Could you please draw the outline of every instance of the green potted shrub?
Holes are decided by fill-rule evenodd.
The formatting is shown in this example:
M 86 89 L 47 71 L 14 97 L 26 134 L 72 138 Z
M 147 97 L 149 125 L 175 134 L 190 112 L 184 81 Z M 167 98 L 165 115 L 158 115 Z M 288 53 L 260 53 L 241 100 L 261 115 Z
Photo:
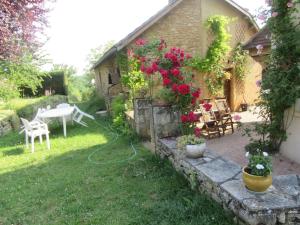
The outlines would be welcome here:
M 267 154 L 269 153 L 264 152 L 259 149 L 257 149 L 255 153 L 251 153 L 251 154 L 247 151 L 246 156 L 249 160 L 248 165 L 243 168 L 243 180 L 245 184 L 246 187 L 250 190 L 256 192 L 263 192 L 265 191 L 271 186 L 272 182 L 272 166 L 271 157 Z
M 184 135 L 180 137 L 177 138 L 177 143 L 178 149 L 183 150 L 185 151 L 185 155 L 189 158 L 198 158 L 203 156 L 206 146 L 205 139 L 197 136 L 193 134 L 189 135 Z

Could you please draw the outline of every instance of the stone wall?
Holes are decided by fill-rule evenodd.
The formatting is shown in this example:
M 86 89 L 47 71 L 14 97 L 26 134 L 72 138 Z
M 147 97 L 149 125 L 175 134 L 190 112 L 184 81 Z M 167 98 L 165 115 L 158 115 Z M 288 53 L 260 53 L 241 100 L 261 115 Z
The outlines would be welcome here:
M 20 124 L 19 118 L 15 112 L 14 111 L 6 110 L 8 111 L 1 111 L 0 120 L 0 137 L 5 135 L 12 131 L 12 130 L 16 130 L 19 128 Z M 5 116 L 3 113 L 5 112 Z
M 177 148 L 175 138 L 158 139 L 156 151 L 161 157 L 169 159 L 177 170 L 183 174 L 187 179 L 195 181 L 199 191 L 209 194 L 212 198 L 223 206 L 227 210 L 231 211 L 235 216 L 235 220 L 237 224 L 246 225 L 293 225 L 300 224 L 300 179 L 299 175 L 291 175 L 277 176 L 273 177 L 273 185 L 264 193 L 255 193 L 247 190 L 244 185 L 242 179 L 241 167 L 238 165 L 217 155 L 206 149 L 203 158 L 191 159 L 184 157 Z
M 152 109 L 151 100 L 145 99 L 135 99 L 134 102 L 134 117 L 135 129 L 136 131 L 139 136 L 146 139 L 150 139 L 151 137 L 150 125 L 151 121 L 152 113 Z
M 166 137 L 177 136 L 179 133 L 179 122 L 180 116 L 178 111 L 173 108 L 175 107 L 169 106 L 164 106 L 152 104 L 151 100 L 145 99 L 134 99 L 134 126 L 137 134 L 143 138 L 150 139 L 152 143 L 156 143 L 156 139 Z

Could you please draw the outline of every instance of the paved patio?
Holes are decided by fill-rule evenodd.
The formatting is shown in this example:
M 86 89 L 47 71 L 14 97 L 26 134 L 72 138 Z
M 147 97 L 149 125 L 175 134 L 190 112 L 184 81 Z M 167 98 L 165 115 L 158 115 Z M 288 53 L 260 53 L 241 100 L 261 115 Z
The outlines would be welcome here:
M 249 143 L 249 138 L 241 135 L 243 131 L 235 129 L 235 131 L 233 134 L 229 133 L 225 134 L 225 136 L 218 138 L 207 140 L 208 149 L 222 156 L 227 159 L 231 160 L 237 163 L 242 166 L 247 165 L 247 160 L 245 156 L 245 151 L 244 147 Z M 273 158 L 273 173 L 276 175 L 300 174 L 300 165 L 288 159 L 280 154 L 276 154 Z M 261 121 L 259 119 L 253 110 L 249 112 L 236 113 L 242 117 L 241 122 L 245 124 L 252 123 L 256 121 Z

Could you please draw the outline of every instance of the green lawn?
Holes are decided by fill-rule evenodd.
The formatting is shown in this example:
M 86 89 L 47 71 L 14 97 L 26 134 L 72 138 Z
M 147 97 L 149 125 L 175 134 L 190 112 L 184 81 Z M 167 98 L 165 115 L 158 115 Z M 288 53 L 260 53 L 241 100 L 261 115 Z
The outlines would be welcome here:
M 104 121 L 98 120 L 100 124 L 90 123 L 88 128 L 77 126 L 69 126 L 67 139 L 63 138 L 61 126 L 51 130 L 51 151 L 46 150 L 45 145 L 41 145 L 36 142 L 36 152 L 32 155 L 29 149 L 24 149 L 23 142 L 24 137 L 15 133 L 0 138 L 0 224 L 28 225 L 67 224 L 73 225 L 77 224 L 112 225 L 168 224 L 177 225 L 181 224 L 216 225 L 233 225 L 232 217 L 226 214 L 220 206 L 204 195 L 191 191 L 187 183 L 183 177 L 177 174 L 168 162 L 159 160 L 147 150 L 137 146 L 137 155 L 129 161 L 123 161 L 132 156 L 133 152 L 128 141 L 123 136 L 116 140 L 112 134 L 103 128 L 108 126 Z

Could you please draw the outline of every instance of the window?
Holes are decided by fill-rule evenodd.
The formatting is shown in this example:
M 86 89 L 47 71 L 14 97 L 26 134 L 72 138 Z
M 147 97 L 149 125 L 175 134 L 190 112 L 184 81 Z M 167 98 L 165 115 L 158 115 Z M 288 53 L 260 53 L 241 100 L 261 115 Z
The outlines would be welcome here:
M 108 75 L 108 84 L 113 84 L 112 80 L 112 76 L 110 72 Z

